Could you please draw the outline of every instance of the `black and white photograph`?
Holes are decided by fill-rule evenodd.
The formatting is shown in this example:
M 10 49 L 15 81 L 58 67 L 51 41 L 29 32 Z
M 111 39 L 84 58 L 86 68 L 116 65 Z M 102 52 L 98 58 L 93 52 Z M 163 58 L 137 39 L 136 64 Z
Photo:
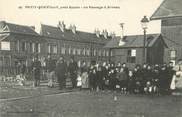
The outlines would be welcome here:
M 182 117 L 182 0 L 0 0 L 0 117 Z

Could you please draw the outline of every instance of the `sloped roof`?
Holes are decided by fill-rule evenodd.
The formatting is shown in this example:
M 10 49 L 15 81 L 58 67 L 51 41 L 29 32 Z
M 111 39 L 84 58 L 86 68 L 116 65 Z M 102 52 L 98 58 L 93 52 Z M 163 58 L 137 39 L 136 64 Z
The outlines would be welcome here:
M 122 37 L 117 37 L 114 39 L 113 39 L 106 44 L 105 48 L 123 48 L 132 47 L 134 48 L 139 47 L 143 47 L 143 43 L 144 39 L 143 35 L 133 35 L 129 36 L 125 36 L 123 39 L 123 45 L 121 46 L 119 46 L 119 42 L 121 38 Z M 160 35 L 161 34 L 147 34 L 148 46 L 148 47 L 152 47 L 155 42 L 156 42 Z M 147 42 L 146 45 L 144 46 L 147 46 Z
M 8 38 L 9 36 L 9 34 L 0 34 L 0 41 L 4 41 L 3 40 Z
M 0 21 L 0 33 L 8 33 L 6 32 L 10 33 L 23 34 L 25 34 L 37 36 L 40 34 L 36 33 L 36 31 L 35 31 L 29 26 L 21 25 L 10 23 L 4 21 Z
M 151 17 L 151 20 L 166 18 L 175 17 L 182 17 L 182 0 L 164 0 L 160 6 L 159 7 L 154 13 Z
M 175 36 L 176 37 L 174 41 L 174 38 L 171 37 L 167 35 L 162 34 L 163 39 L 168 47 L 170 48 L 170 47 L 174 48 L 172 47 L 178 47 L 182 48 L 182 41 L 181 36 L 182 35 L 178 34 Z
M 108 37 L 108 39 L 105 39 L 102 35 L 99 37 L 97 37 L 94 33 L 90 33 L 81 31 L 76 31 L 75 35 L 71 30 L 67 29 L 66 28 L 64 32 L 63 32 L 57 27 L 46 25 L 42 24 L 41 27 L 41 35 L 47 37 L 49 37 L 57 39 L 73 40 L 75 41 L 90 42 L 105 43 L 109 41 L 111 37 Z
M 43 42 L 47 41 L 42 38 L 35 36 L 27 35 L 13 34 L 7 33 L 3 33 L 5 34 L 0 34 L 0 41 L 7 41 L 15 39 L 20 39 L 27 40 L 31 41 L 32 39 L 35 43 L 35 41 L 38 41 L 41 42 L 39 41 Z

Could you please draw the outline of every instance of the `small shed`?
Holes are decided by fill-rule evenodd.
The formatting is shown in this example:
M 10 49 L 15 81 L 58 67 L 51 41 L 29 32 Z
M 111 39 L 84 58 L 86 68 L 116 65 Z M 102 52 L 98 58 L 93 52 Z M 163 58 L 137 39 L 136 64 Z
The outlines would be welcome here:
M 143 46 L 144 40 L 144 36 L 142 35 L 132 35 L 128 36 L 124 36 L 121 40 L 121 37 L 117 37 L 108 42 L 105 46 L 105 48 L 109 48 L 111 52 L 111 56 L 110 60 L 116 62 L 126 63 L 131 67 L 135 66 L 137 64 L 142 64 L 144 63 L 143 59 L 143 55 L 144 45 Z M 163 63 L 163 61 L 164 49 L 168 47 L 167 46 L 163 39 L 161 34 L 147 34 L 145 49 L 146 47 L 146 62 L 150 64 L 159 64 Z

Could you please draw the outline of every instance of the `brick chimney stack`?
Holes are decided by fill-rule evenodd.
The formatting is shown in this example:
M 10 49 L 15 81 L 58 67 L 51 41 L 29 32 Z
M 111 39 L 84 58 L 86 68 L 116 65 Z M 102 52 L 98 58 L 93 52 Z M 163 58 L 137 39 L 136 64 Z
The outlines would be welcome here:
M 31 26 L 29 27 L 33 30 L 35 30 L 35 26 Z
M 58 25 L 58 29 L 59 27 L 63 33 L 65 30 L 66 24 L 65 26 L 64 21 L 59 21 Z
M 94 31 L 97 37 L 99 38 L 100 36 L 100 30 L 99 29 L 95 29 L 95 31 Z
M 108 33 L 106 29 L 105 30 L 104 29 L 102 33 L 104 37 L 106 40 L 108 37 Z
M 116 36 L 115 32 L 111 32 L 110 35 L 112 38 L 113 40 Z
M 71 31 L 75 34 L 76 34 L 76 27 L 73 23 L 73 25 L 69 25 L 71 26 L 69 27 Z

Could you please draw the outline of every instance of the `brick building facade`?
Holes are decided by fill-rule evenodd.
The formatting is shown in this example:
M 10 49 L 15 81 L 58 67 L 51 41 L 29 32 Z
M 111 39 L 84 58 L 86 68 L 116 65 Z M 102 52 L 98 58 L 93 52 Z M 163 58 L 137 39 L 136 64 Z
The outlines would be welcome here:
M 34 31 L 34 27 L 25 26 L 21 25 L 14 24 L 5 22 L 6 21 L 1 21 L 0 24 L 0 73 L 11 74 L 9 73 L 15 72 L 18 62 L 22 62 L 28 66 L 31 64 L 32 58 L 35 54 L 35 53 L 40 54 L 44 42 L 39 34 Z
M 10 74 L 15 72 L 18 62 L 22 62 L 28 67 L 30 66 L 33 59 L 35 55 L 38 55 L 40 60 L 44 60 L 49 54 L 55 59 L 63 55 L 67 61 L 73 56 L 78 63 L 80 63 L 83 61 L 87 62 L 88 64 L 92 61 L 108 61 L 110 56 L 109 49 L 103 47 L 112 37 L 108 35 L 108 33 L 105 29 L 102 33 L 96 29 L 95 33 L 90 33 L 76 30 L 76 25 L 71 25 L 68 29 L 63 22 L 59 22 L 57 27 L 55 26 L 50 26 L 42 24 L 40 34 L 35 31 L 35 27 L 14 24 L 2 21 L 0 23 L 0 73 Z

